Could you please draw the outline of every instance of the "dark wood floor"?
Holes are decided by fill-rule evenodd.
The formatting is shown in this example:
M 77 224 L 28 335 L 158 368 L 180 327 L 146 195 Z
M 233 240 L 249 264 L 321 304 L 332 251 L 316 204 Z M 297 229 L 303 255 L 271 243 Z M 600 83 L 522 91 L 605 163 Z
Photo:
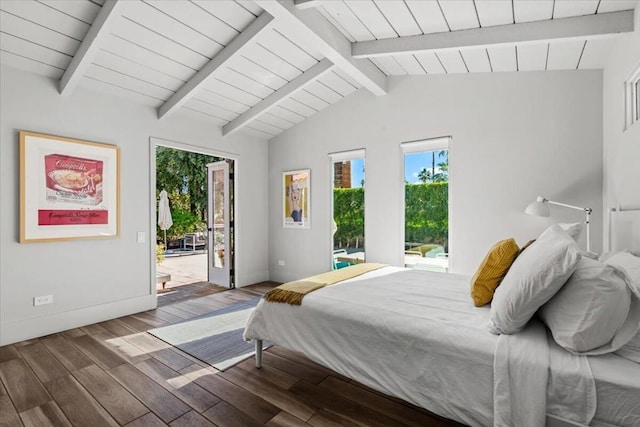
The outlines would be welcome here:
M 227 290 L 206 284 L 193 284 L 159 294 L 157 309 L 7 346 L 0 347 L 0 426 L 167 426 L 335 426 L 444 426 L 457 425 L 397 399 L 387 397 L 316 364 L 302 355 L 274 346 L 264 353 L 264 367 L 258 371 L 253 357 L 222 373 L 146 333 L 149 329 L 185 320 L 224 306 L 260 295 L 272 288 L 273 283 L 263 283 L 240 289 Z

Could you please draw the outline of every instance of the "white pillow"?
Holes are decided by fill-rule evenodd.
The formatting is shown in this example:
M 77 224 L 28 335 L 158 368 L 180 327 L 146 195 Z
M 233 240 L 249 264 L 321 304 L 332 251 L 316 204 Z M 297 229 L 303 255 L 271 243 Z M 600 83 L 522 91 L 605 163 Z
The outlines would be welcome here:
M 640 363 L 640 331 L 626 344 L 615 352 L 617 355 L 638 363 Z
M 612 265 L 620 267 L 626 271 L 629 277 L 634 283 L 638 289 L 637 293 L 640 295 L 640 258 L 628 252 L 625 251 L 621 252 L 612 253 L 602 261 L 606 264 Z
M 539 308 L 554 296 L 575 270 L 579 257 L 579 249 L 575 241 L 556 224 L 546 230 L 536 241 L 518 256 L 494 294 L 490 315 L 489 330 L 495 334 L 512 334 L 522 330 L 527 323 Z
M 628 252 L 619 252 L 611 254 L 606 258 L 605 263 L 617 266 L 625 270 L 632 282 L 632 292 L 636 298 L 640 298 L 640 258 Z M 631 340 L 614 353 L 638 363 L 640 363 L 640 320 L 638 320 L 637 333 Z
M 584 228 L 585 223 L 581 222 L 575 223 L 562 223 L 556 224 L 559 226 L 577 242 Z
M 575 271 L 559 292 L 538 311 L 541 318 L 550 330 L 557 344 L 573 353 L 580 354 L 601 354 L 618 350 L 610 345 L 628 317 L 631 301 L 631 294 L 625 273 L 615 267 L 587 258 L 580 258 Z
M 605 252 L 599 255 L 598 259 L 599 261 L 604 263 L 605 262 L 610 258 L 619 254 L 624 253 L 628 253 L 629 251 L 624 250 L 622 251 L 613 251 Z

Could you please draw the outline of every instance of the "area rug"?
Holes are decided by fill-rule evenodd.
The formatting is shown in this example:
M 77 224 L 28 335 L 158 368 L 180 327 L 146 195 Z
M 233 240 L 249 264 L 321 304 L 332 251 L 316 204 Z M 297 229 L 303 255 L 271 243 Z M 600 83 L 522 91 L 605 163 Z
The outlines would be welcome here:
M 149 330 L 148 333 L 176 347 L 194 357 L 222 371 L 254 355 L 256 350 L 253 342 L 248 343 L 243 340 L 242 335 L 249 316 L 261 298 L 257 297 L 246 301 L 238 302 L 224 308 L 215 310 L 187 321 L 155 329 Z M 262 348 L 266 348 L 271 345 L 265 342 Z

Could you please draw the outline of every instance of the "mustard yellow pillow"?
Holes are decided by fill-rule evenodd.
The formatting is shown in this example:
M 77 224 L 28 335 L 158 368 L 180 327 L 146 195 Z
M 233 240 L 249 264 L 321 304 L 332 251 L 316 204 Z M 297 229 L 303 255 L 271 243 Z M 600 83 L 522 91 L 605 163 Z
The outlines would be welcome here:
M 475 306 L 479 307 L 487 304 L 492 300 L 495 290 L 499 285 L 519 253 L 519 247 L 513 238 L 498 241 L 489 251 L 471 280 L 471 295 L 474 302 Z

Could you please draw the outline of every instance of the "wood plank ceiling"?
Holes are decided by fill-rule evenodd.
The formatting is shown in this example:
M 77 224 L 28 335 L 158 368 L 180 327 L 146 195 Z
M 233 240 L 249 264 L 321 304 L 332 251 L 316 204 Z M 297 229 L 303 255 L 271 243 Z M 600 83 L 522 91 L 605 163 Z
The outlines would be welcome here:
M 385 76 L 442 73 L 501 72 L 602 68 L 615 34 L 633 30 L 633 12 L 637 0 L 303 0 L 277 2 L 269 0 L 119 0 L 1 0 L 0 5 L 0 63 L 61 80 L 60 93 L 71 92 L 76 82 L 86 87 L 117 94 L 158 109 L 159 120 L 168 120 L 177 109 L 206 119 L 222 127 L 225 134 L 240 130 L 269 139 L 363 87 L 378 95 L 385 94 Z M 536 22 L 558 24 L 554 27 L 525 27 Z M 523 39 L 519 33 L 536 34 L 535 38 Z M 484 46 L 467 39 L 488 40 Z M 400 42 L 390 47 L 379 43 Z M 493 35 L 491 27 L 502 32 Z M 598 21 L 583 20 L 594 16 Z

